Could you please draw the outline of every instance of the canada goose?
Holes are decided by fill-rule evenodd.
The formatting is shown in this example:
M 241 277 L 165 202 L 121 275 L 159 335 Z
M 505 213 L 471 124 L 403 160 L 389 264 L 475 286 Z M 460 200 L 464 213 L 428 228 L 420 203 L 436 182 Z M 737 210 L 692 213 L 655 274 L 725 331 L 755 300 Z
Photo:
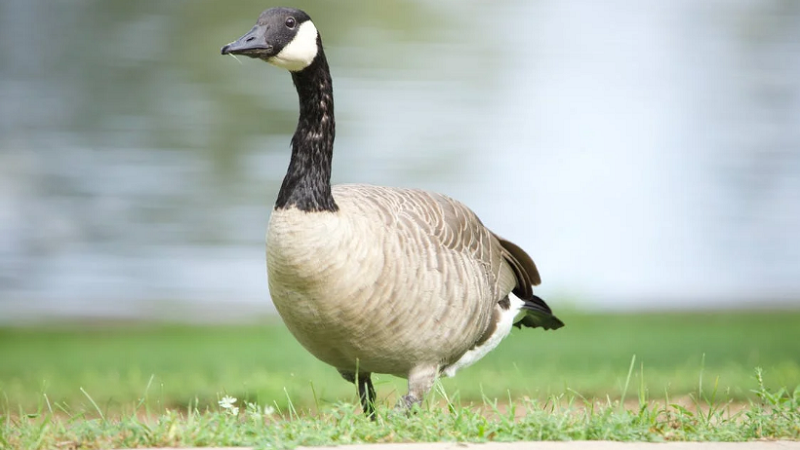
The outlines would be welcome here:
M 556 329 L 564 326 L 543 300 L 533 294 L 532 287 L 541 281 L 532 259 L 518 246 L 493 234 L 468 207 L 444 195 L 418 190 L 356 184 L 331 186 L 330 179 L 335 127 L 331 77 L 318 30 L 304 11 L 288 8 L 274 8 L 264 11 L 251 31 L 221 49 L 221 53 L 261 59 L 290 72 L 299 97 L 299 120 L 292 141 L 291 160 L 270 219 L 267 237 L 267 261 L 270 293 L 279 314 L 295 338 L 317 358 L 335 367 L 346 380 L 355 383 L 365 414 L 373 418 L 375 394 L 371 373 L 387 373 L 408 379 L 408 394 L 402 398 L 406 408 L 421 402 L 439 374 L 450 376 L 484 356 L 509 334 L 512 325 Z

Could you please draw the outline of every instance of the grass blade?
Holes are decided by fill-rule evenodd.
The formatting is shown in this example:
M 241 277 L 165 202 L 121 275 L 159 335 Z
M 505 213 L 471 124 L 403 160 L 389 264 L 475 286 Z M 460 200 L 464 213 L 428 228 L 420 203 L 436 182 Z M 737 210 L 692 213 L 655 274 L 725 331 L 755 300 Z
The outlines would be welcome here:
M 624 408 L 624 405 L 628 389 L 632 375 L 636 358 L 635 353 L 632 357 L 628 372 L 624 386 L 619 406 L 621 412 Z

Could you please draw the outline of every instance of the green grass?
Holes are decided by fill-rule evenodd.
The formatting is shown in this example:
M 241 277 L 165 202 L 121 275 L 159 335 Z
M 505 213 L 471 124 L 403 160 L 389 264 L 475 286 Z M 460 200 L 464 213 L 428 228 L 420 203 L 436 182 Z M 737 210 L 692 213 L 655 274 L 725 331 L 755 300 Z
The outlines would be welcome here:
M 797 407 L 800 378 L 800 312 L 745 312 L 621 314 L 566 314 L 562 317 L 568 326 L 559 331 L 517 330 L 494 352 L 453 379 L 442 379 L 439 396 L 431 399 L 426 410 L 410 417 L 386 417 L 398 394 L 404 394 L 405 382 L 386 375 L 376 378 L 381 418 L 374 424 L 360 418 L 353 386 L 343 381 L 333 369 L 317 361 L 301 348 L 281 324 L 270 319 L 259 325 L 233 326 L 98 325 L 0 329 L 0 447 L 53 448 L 56 442 L 80 442 L 83 448 L 116 446 L 177 445 L 274 445 L 279 447 L 306 444 L 423 440 L 609 439 L 630 440 L 690 439 L 739 440 L 761 437 L 800 437 Z M 240 398 L 241 414 L 234 418 L 216 403 L 225 394 Z M 249 403 L 278 409 L 275 414 L 254 418 L 244 405 Z M 763 366 L 766 382 L 754 381 L 754 368 Z M 733 400 L 733 413 L 723 407 Z M 617 401 L 627 394 L 623 409 Z
M 354 387 L 341 379 L 336 371 L 310 356 L 276 320 L 267 321 L 263 325 L 202 327 L 198 326 L 133 326 L 129 325 L 80 327 L 0 329 L 0 397 L 12 410 L 37 408 L 46 392 L 51 402 L 78 407 L 90 406 L 80 387 L 91 394 L 103 410 L 114 410 L 137 400 L 150 383 L 149 400 L 158 406 L 182 408 L 198 399 L 200 408 L 214 403 L 223 392 L 258 403 L 286 405 L 287 392 L 299 408 L 315 405 L 313 387 L 321 404 L 355 400 Z M 619 397 L 632 355 L 644 368 L 651 397 L 663 396 L 665 391 L 676 397 L 697 391 L 701 373 L 706 391 L 717 381 L 722 392 L 734 399 L 749 398 L 753 367 L 763 367 L 772 390 L 784 386 L 792 388 L 800 384 L 800 312 L 732 312 L 724 313 L 608 315 L 565 314 L 566 327 L 558 331 L 516 330 L 497 349 L 475 365 L 460 372 L 455 378 L 442 380 L 445 388 L 465 401 L 479 401 L 483 398 L 529 397 L 539 399 L 571 389 L 587 397 Z M 376 381 L 380 399 L 404 393 L 405 381 L 389 376 L 379 376 Z
M 256 404 L 244 404 L 241 411 L 223 408 L 201 410 L 191 405 L 182 411 L 168 410 L 155 415 L 143 400 L 132 410 L 111 419 L 97 409 L 97 417 L 88 418 L 86 413 L 60 415 L 49 407 L 35 414 L 2 417 L 0 424 L 0 447 L 29 449 L 68 448 L 78 449 L 109 448 L 208 446 L 254 446 L 258 448 L 290 448 L 301 445 L 339 445 L 357 443 L 426 442 L 449 441 L 470 442 L 537 440 L 700 441 L 743 441 L 757 439 L 800 439 L 800 390 L 771 392 L 763 384 L 761 373 L 757 372 L 757 400 L 748 402 L 748 406 L 732 412 L 728 404 L 715 402 L 712 397 L 696 402 L 694 411 L 680 406 L 648 402 L 644 389 L 640 386 L 639 407 L 627 408 L 617 401 L 600 404 L 577 400 L 577 396 L 555 396 L 544 402 L 528 399 L 512 401 L 501 408 L 496 402 L 485 400 L 481 407 L 465 406 L 440 392 L 438 397 L 410 416 L 387 408 L 380 409 L 374 422 L 364 418 L 353 405 L 338 404 L 322 412 L 301 414 L 291 407 L 279 414 Z

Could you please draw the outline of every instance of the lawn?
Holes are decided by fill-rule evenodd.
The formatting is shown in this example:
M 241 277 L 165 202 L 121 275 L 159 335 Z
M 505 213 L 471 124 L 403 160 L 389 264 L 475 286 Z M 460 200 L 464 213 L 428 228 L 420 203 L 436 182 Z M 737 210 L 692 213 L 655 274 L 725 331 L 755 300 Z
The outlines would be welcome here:
M 559 331 L 517 330 L 491 354 L 453 379 L 444 379 L 426 411 L 409 418 L 392 418 L 389 410 L 397 395 L 405 392 L 404 380 L 380 375 L 375 381 L 382 413 L 376 424 L 360 420 L 354 390 L 331 368 L 319 362 L 301 348 L 279 322 L 269 318 L 256 325 L 226 326 L 192 326 L 129 324 L 99 324 L 0 329 L 0 411 L 5 423 L 0 429 L 0 445 L 25 442 L 34 449 L 58 438 L 85 446 L 183 444 L 227 445 L 270 442 L 275 445 L 417 440 L 471 440 L 535 438 L 690 439 L 740 440 L 764 436 L 800 437 L 800 418 L 796 406 L 800 393 L 800 312 L 746 312 L 727 312 L 624 314 L 562 314 L 567 326 Z M 776 434 L 764 433 L 775 420 L 769 419 L 776 404 L 789 424 Z M 223 395 L 235 396 L 241 409 L 238 419 L 216 404 Z M 690 405 L 686 411 L 663 409 L 666 402 Z M 726 411 L 727 422 L 708 422 L 714 412 Z M 724 406 L 731 399 L 740 413 L 734 419 Z M 755 367 L 763 368 L 764 380 L 761 386 L 755 379 Z M 628 400 L 621 409 L 616 401 L 626 393 Z M 342 428 L 342 419 L 355 425 Z M 769 401 L 769 392 L 781 394 Z M 263 427 L 264 421 L 281 426 Z

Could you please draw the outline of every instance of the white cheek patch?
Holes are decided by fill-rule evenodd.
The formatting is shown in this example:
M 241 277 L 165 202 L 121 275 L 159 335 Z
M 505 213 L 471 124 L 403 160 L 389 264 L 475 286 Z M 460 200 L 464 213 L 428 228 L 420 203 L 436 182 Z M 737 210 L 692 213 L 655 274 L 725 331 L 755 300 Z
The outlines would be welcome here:
M 312 63 L 316 56 L 318 51 L 317 42 L 318 33 L 316 28 L 312 22 L 309 20 L 300 25 L 295 37 L 275 56 L 267 60 L 272 64 L 290 71 L 298 71 L 307 67 Z

